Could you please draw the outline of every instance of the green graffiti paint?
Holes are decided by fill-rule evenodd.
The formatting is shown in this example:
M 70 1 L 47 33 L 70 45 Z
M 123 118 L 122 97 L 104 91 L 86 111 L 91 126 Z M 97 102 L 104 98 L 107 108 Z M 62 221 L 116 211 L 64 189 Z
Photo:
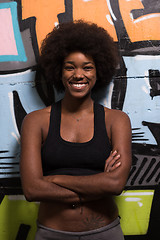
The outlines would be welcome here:
M 130 191 L 124 191 L 120 196 L 116 197 L 116 202 L 118 206 L 119 210 L 119 214 L 121 217 L 121 224 L 123 232 L 126 235 L 143 235 L 147 233 L 150 215 L 151 208 L 154 192 L 154 190 L 134 190 Z
M 5 196 L 0 206 L 0 230 L 1 228 L 0 235 L 0 239 L 7 240 L 16 239 L 16 238 L 19 228 L 21 224 L 25 224 L 31 226 L 27 238 L 27 240 L 33 240 L 34 234 L 35 236 L 36 226 L 36 222 L 38 210 L 38 204 L 36 203 L 30 203 L 25 200 L 23 196 L 19 195 L 17 196 Z

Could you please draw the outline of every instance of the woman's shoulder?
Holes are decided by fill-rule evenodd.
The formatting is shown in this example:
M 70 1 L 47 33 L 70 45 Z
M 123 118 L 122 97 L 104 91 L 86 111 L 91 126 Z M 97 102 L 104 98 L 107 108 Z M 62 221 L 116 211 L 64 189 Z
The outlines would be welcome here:
M 46 107 L 42 109 L 36 110 L 29 113 L 24 117 L 27 119 L 34 119 L 41 118 L 39 119 L 46 117 L 49 113 L 50 115 L 51 107 L 52 106 L 47 106 L 49 107 Z
M 124 112 L 120 110 L 107 108 L 108 107 L 104 107 L 105 114 L 105 118 L 107 122 L 108 121 L 112 123 L 116 122 L 116 123 L 120 121 L 124 122 L 128 122 L 128 121 L 130 122 L 129 116 Z
M 39 126 L 45 123 L 50 118 L 51 106 L 47 106 L 49 107 L 45 107 L 45 108 L 33 111 L 27 114 L 23 120 L 23 125 L 31 125 L 33 124 Z

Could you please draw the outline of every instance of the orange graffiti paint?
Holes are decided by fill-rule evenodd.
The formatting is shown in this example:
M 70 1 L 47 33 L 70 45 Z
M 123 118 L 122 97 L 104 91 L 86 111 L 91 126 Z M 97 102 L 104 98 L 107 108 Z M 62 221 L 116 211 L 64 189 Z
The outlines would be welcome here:
M 107 3 L 107 1 L 105 0 L 92 0 L 88 1 L 82 0 L 73 0 L 73 18 L 75 19 L 79 19 L 81 18 L 86 20 L 89 21 L 97 23 L 98 25 L 103 27 L 108 31 L 115 41 L 117 41 L 117 37 L 114 25 L 112 21 Z
M 160 31 L 158 31 L 160 24 L 160 13 L 154 13 L 146 15 L 145 15 L 134 20 L 131 12 L 133 10 L 139 9 L 143 9 L 144 7 L 141 1 L 139 0 L 134 0 L 130 1 L 124 0 L 119 0 L 119 6 L 122 17 L 126 30 L 131 41 L 132 42 L 142 41 L 153 40 L 160 40 Z
M 36 32 L 38 43 L 39 47 L 40 46 L 42 41 L 48 33 L 52 30 L 55 25 L 56 22 L 58 22 L 57 14 L 65 12 L 64 0 L 39 0 L 22 0 L 22 19 L 25 19 L 31 17 L 36 17 Z
M 144 7 L 141 0 L 119 0 L 119 7 L 122 19 L 124 23 L 125 28 L 127 32 L 131 42 L 143 41 L 154 40 L 160 40 L 160 31 L 158 31 L 160 24 L 160 13 L 154 13 L 145 15 L 140 17 L 136 19 L 133 19 L 132 10 L 143 9 Z M 65 11 L 65 7 L 64 0 L 33 0 L 22 0 L 22 18 L 26 19 L 30 17 L 36 17 L 36 31 L 38 43 L 39 47 L 41 44 L 41 42 L 45 37 L 53 28 L 58 21 L 57 14 L 64 13 Z M 108 31 L 115 41 L 117 41 L 117 37 L 115 28 L 112 20 L 109 6 L 110 2 L 109 0 L 72 0 L 73 14 L 73 20 L 82 19 L 96 23 L 100 26 L 104 27 Z
M 41 41 L 45 38 L 46 34 L 52 30 L 54 26 L 55 23 L 58 22 L 57 14 L 66 12 L 65 11 L 65 9 L 64 0 L 47 0 L 49 1 L 43 0 L 22 0 L 22 19 L 26 19 L 30 17 L 36 17 L 36 32 L 39 46 L 41 45 Z M 106 0 L 95 0 L 93 1 L 73 0 L 73 19 L 80 19 L 82 18 L 88 21 L 90 21 L 94 22 L 108 30 L 108 31 L 115 41 L 117 41 L 116 33 L 113 22 L 112 22 Z

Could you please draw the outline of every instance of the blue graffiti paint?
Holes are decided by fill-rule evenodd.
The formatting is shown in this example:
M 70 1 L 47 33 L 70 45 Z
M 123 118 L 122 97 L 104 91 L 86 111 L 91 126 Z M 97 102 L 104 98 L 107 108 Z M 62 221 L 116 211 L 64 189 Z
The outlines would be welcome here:
M 0 55 L 0 62 L 15 61 L 26 62 L 27 60 L 27 59 L 21 36 L 21 35 L 18 22 L 17 9 L 17 2 L 10 2 L 6 3 L 1 3 L 0 5 L 0 9 L 7 9 L 9 8 L 11 12 L 12 17 L 12 21 L 14 34 L 17 50 L 18 54 L 16 55 Z
M 150 90 L 151 88 L 149 80 L 149 70 L 152 69 L 156 70 L 160 70 L 160 56 L 144 55 L 136 55 L 138 56 L 123 57 L 127 70 L 127 87 L 124 104 L 123 111 L 127 112 L 131 120 L 132 128 L 139 128 L 139 132 L 142 133 L 141 139 L 134 139 L 135 143 L 152 144 L 157 144 L 152 134 L 147 126 L 143 126 L 142 122 L 145 121 L 155 123 L 160 123 L 159 117 L 160 111 L 160 96 L 157 96 L 152 99 L 150 95 Z M 137 132 L 138 134 L 138 129 Z
M 14 113 L 13 98 L 13 93 L 15 90 L 18 94 L 21 102 L 26 112 L 27 113 L 45 107 L 40 98 L 35 88 L 34 80 L 35 76 L 35 72 L 29 70 L 24 72 L 4 75 L 0 75 L 0 112 L 4 114 L 0 115 L 0 156 L 0 178 L 4 178 L 17 177 L 19 176 L 19 165 L 20 143 L 20 134 L 18 130 L 16 122 Z

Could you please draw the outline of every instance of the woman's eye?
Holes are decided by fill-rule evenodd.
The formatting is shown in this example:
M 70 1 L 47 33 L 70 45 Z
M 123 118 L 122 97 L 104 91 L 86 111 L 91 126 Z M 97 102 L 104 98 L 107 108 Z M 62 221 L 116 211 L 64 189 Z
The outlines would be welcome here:
M 84 70 L 88 71 L 93 69 L 93 67 L 91 66 L 86 66 L 85 65 Z
M 72 66 L 65 66 L 64 69 L 70 71 L 74 69 L 74 67 Z

